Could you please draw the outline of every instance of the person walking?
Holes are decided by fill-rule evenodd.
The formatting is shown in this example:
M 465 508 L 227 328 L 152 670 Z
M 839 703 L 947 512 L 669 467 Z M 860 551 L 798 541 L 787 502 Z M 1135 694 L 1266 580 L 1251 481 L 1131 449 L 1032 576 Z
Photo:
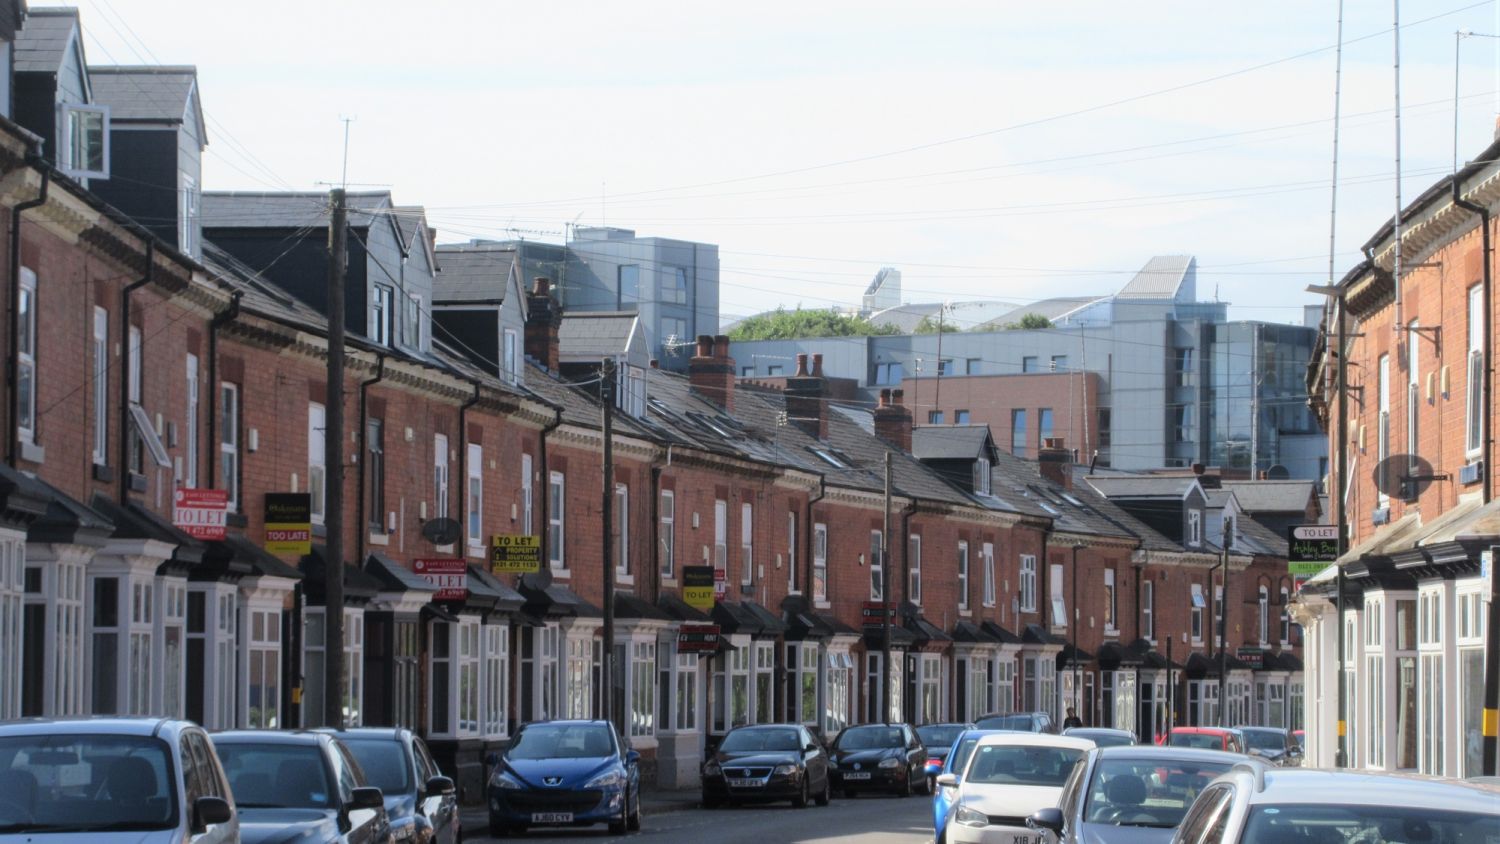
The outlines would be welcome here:
M 1066 717 L 1062 725 L 1064 729 L 1079 728 L 1084 726 L 1083 722 L 1077 715 L 1074 707 L 1068 707 L 1066 711 Z

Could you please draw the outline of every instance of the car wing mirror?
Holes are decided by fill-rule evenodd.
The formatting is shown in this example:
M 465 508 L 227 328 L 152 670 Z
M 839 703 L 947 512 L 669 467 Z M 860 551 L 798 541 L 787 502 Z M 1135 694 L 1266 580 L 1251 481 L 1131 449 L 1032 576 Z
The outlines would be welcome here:
M 642 755 L 636 750 L 632 749 L 625 752 L 625 760 L 626 764 L 632 766 L 637 765 Z
M 377 809 L 383 807 L 384 801 L 382 791 L 375 787 L 361 787 L 353 789 L 350 807 L 356 809 Z
M 818 743 L 810 742 L 804 746 L 804 752 L 813 753 L 817 752 L 820 749 Z
M 449 777 L 441 775 L 437 775 L 428 779 L 425 785 L 425 791 L 427 795 L 449 795 L 456 793 L 456 786 L 454 781 Z
M 938 776 L 936 782 L 939 786 L 946 787 L 958 787 L 959 781 L 957 775 L 950 773 L 946 773 Z
M 194 829 L 200 831 L 211 825 L 226 823 L 232 820 L 233 812 L 229 804 L 224 798 L 216 796 L 202 796 L 195 800 L 192 808 Z
M 1049 831 L 1058 836 L 1062 834 L 1064 819 L 1061 809 L 1055 807 L 1041 808 L 1035 812 L 1026 819 L 1026 825 L 1031 829 Z

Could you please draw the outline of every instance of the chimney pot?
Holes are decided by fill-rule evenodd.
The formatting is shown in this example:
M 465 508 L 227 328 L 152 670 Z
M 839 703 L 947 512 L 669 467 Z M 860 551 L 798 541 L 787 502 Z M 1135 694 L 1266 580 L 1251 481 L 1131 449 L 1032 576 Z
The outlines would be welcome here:
M 822 365 L 823 357 L 823 353 L 813 353 L 812 358 L 813 370 L 811 374 L 814 377 L 820 378 L 824 377 Z
M 894 406 L 904 406 L 904 389 L 899 388 L 891 389 L 891 399 Z
M 728 356 L 728 337 L 723 335 L 714 336 L 705 334 L 697 337 L 697 355 L 689 361 L 689 381 L 693 390 L 727 411 L 732 413 L 735 377 L 733 359 Z
M 796 369 L 794 377 L 808 376 L 807 364 L 809 356 L 805 353 L 798 353 L 796 356 Z
M 550 280 L 545 277 L 535 277 L 533 292 L 537 295 L 550 295 Z
M 706 358 L 713 356 L 714 337 L 705 334 L 697 336 L 697 356 Z
M 713 351 L 714 357 L 725 358 L 729 357 L 729 346 L 730 342 L 727 335 L 716 335 L 713 339 L 714 344 Z
M 658 359 L 652 358 L 649 363 L 650 368 L 655 369 L 660 369 L 660 363 Z
M 1073 459 L 1073 453 L 1065 447 L 1065 439 L 1060 437 L 1044 438 L 1042 447 L 1038 453 L 1038 469 L 1041 475 L 1056 484 L 1066 489 L 1072 489 L 1072 474 L 1069 467 Z
M 878 407 L 883 408 L 890 407 L 892 403 L 892 390 L 888 388 L 884 388 L 880 390 L 879 395 Z
M 1204 464 L 1200 462 L 1196 462 L 1191 465 L 1191 470 L 1194 475 L 1201 475 L 1205 474 L 1206 468 Z

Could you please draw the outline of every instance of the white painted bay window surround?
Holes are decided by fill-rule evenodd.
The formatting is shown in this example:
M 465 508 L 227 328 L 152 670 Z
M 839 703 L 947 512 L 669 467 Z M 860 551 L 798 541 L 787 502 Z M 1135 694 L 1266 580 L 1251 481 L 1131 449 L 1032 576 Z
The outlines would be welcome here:
M 1459 776 L 1468 777 L 1482 774 L 1482 743 L 1470 739 L 1482 734 L 1484 671 L 1484 649 L 1487 626 L 1487 613 L 1491 611 L 1484 581 L 1476 577 L 1456 582 L 1456 602 L 1457 686 L 1460 697 L 1458 711 L 1458 735 L 1464 740 Z
M 304 692 L 301 711 L 305 727 L 321 722 L 324 709 L 325 641 L 325 607 L 308 607 L 304 609 L 303 660 L 303 672 Z M 344 612 L 344 671 L 340 686 L 334 693 L 340 695 L 340 707 L 345 727 L 362 726 L 363 695 L 364 609 L 345 607 Z
M 202 678 L 202 685 L 189 691 L 194 699 L 189 707 L 189 717 L 198 720 L 208 729 L 226 729 L 238 724 L 239 701 L 236 635 L 238 631 L 237 610 L 237 589 L 231 584 L 208 582 L 190 584 L 188 592 L 187 633 L 192 673 Z
M 88 568 L 89 618 L 88 630 L 92 669 L 89 711 L 98 714 L 143 715 L 159 713 L 161 684 L 167 672 L 162 667 L 162 631 L 156 624 L 163 607 L 158 600 L 158 567 L 173 554 L 174 545 L 150 540 L 115 540 L 97 553 Z M 181 711 L 182 676 L 182 621 L 185 609 L 180 602 L 183 580 L 173 579 L 175 677 L 171 681 L 177 711 Z
M 672 690 L 669 701 L 661 705 L 670 707 L 666 712 L 660 730 L 682 733 L 695 733 L 701 728 L 700 702 L 703 698 L 701 673 L 699 669 L 699 656 L 695 653 L 675 653 L 675 638 L 658 641 L 658 654 L 671 654 L 670 661 L 663 661 L 661 671 L 669 671 L 664 688 Z
M 852 722 L 854 702 L 854 663 L 850 650 L 851 641 L 836 640 L 828 646 L 825 659 L 826 669 L 826 699 L 823 709 L 822 725 L 825 733 L 836 734 Z
M 509 656 L 510 628 L 507 623 L 485 624 L 481 629 L 482 649 L 482 662 L 481 671 L 482 685 L 480 734 L 487 738 L 500 738 L 508 735 L 508 710 L 510 679 L 510 660 Z
M 557 622 L 550 622 L 541 627 L 521 627 L 518 631 L 520 637 L 518 652 L 520 663 L 517 675 L 518 680 L 519 718 L 521 722 L 563 717 L 560 705 L 560 651 L 562 647 L 561 630 Z
M 787 684 L 785 721 L 814 725 L 818 724 L 818 704 L 820 697 L 820 668 L 823 661 L 819 646 L 816 642 L 803 641 L 799 642 L 787 642 L 785 647 Z
M 281 729 L 285 724 L 281 706 L 283 655 L 283 606 L 297 582 L 287 578 L 257 577 L 241 581 L 238 587 L 241 610 L 239 635 L 242 646 L 239 704 L 240 715 L 237 725 L 242 728 L 263 729 Z
M 21 718 L 23 664 L 23 613 L 25 582 L 25 532 L 0 528 L 0 720 Z
M 594 713 L 595 702 L 594 665 L 596 661 L 595 625 L 580 625 L 575 622 L 563 632 L 564 677 L 563 718 L 590 718 Z M 624 670 L 622 662 L 620 670 Z
M 480 732 L 481 667 L 480 647 L 481 625 L 479 617 L 463 616 L 454 622 L 438 620 L 430 621 L 429 634 L 431 668 L 428 705 L 428 732 L 435 738 L 454 738 L 477 737 Z

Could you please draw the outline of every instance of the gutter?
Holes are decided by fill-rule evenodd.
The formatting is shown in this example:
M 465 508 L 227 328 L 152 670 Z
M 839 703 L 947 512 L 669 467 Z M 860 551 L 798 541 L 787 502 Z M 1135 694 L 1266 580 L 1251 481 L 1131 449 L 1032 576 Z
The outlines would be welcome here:
M 120 386 L 118 461 L 119 465 L 119 503 L 123 506 L 128 504 L 131 471 L 128 462 L 130 436 L 129 432 L 130 416 L 129 378 L 132 366 L 132 356 L 130 338 L 131 295 L 133 291 L 151 282 L 154 277 L 155 255 L 155 240 L 148 240 L 146 253 L 147 263 L 145 275 L 124 287 L 121 292 L 121 318 L 123 347 Z M 141 345 L 137 353 L 143 355 L 145 338 L 143 331 Z
M 202 450 L 208 457 L 208 487 L 213 488 L 217 481 L 218 460 L 214 459 L 217 452 L 219 415 L 220 411 L 218 402 L 214 400 L 219 389 L 218 370 L 218 332 L 221 327 L 237 318 L 240 312 L 242 291 L 234 290 L 231 294 L 231 300 L 228 309 L 214 316 L 209 325 L 208 334 L 208 376 L 210 392 L 210 411 L 208 415 L 208 441 L 210 448 Z M 243 394 L 241 400 L 239 410 L 242 417 L 243 405 Z M 238 500 L 237 494 L 230 497 Z
M 357 563 L 361 568 L 365 564 L 369 530 L 368 522 L 366 490 L 368 455 L 368 388 L 384 380 L 386 355 L 377 353 L 377 371 L 374 377 L 360 382 L 359 389 L 359 442 L 360 454 L 358 462 L 358 500 L 356 510 L 356 535 Z
M 1483 374 L 1480 399 L 1481 449 L 1482 504 L 1492 500 L 1492 462 L 1493 426 L 1491 419 L 1493 327 L 1487 326 L 1481 333 L 1481 365 Z M 1490 226 L 1490 213 L 1488 208 L 1463 199 L 1460 194 L 1459 184 L 1456 178 L 1452 183 L 1453 202 L 1456 206 L 1479 214 L 1481 219 L 1483 269 L 1481 295 L 1483 312 L 1488 322 L 1492 314 L 1492 263 L 1493 259 Z
M 20 252 L 20 234 L 21 216 L 24 211 L 40 206 L 47 201 L 51 172 L 50 168 L 42 167 L 40 189 L 36 198 L 18 203 L 13 209 L 10 216 L 10 272 L 8 298 L 9 316 L 9 336 L 7 349 L 6 378 L 10 387 L 8 401 L 7 464 L 12 467 L 17 467 L 20 452 L 19 401 L 19 336 L 20 324 L 19 301 L 21 261 Z M 34 150 L 28 157 L 28 163 L 38 163 Z

